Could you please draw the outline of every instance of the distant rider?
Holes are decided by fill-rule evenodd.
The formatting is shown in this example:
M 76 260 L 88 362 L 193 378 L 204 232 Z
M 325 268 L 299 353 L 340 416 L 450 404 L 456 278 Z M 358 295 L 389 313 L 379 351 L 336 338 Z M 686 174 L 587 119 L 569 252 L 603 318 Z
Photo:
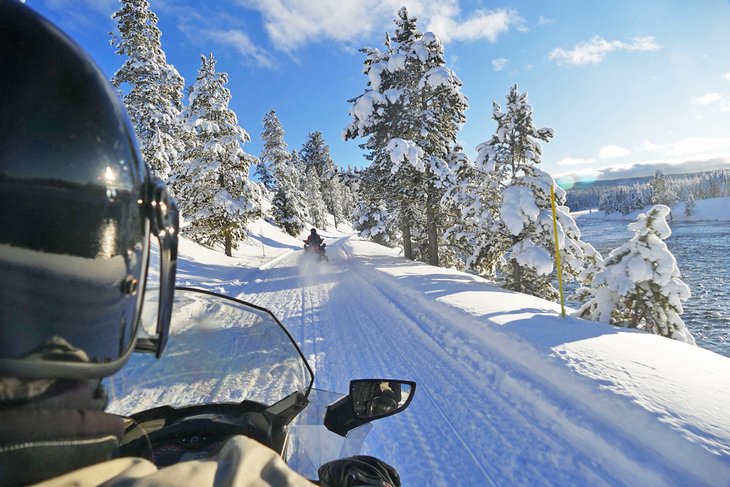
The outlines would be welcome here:
M 316 228 L 312 228 L 310 232 L 310 234 L 305 241 L 306 246 L 315 246 L 320 247 L 323 242 L 322 236 L 318 235 Z
M 305 250 L 310 249 L 308 250 L 316 249 L 320 259 L 320 261 L 328 261 L 328 258 L 326 254 L 326 245 L 322 237 L 318 235 L 316 229 L 312 227 L 310 234 L 304 242 L 305 244 Z

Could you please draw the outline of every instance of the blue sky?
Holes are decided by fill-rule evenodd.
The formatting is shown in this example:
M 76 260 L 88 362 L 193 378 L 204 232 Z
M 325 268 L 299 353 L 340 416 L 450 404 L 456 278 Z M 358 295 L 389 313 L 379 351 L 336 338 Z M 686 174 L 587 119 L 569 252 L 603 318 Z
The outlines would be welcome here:
M 217 1 L 151 0 L 151 8 L 159 17 L 164 51 L 189 84 L 194 81 L 201 55 L 212 52 L 218 60 L 218 70 L 228 72 L 233 99 L 230 105 L 253 140 L 244 149 L 258 156 L 263 115 L 273 107 L 284 125 L 288 145 L 299 150 L 309 132 L 320 130 L 331 147 L 333 157 L 340 166 L 366 164 L 356 141 L 343 142 L 340 134 L 349 121 L 347 100 L 364 92 L 367 79 L 363 76 L 361 46 L 381 47 L 385 31 L 393 31 L 393 17 L 403 4 L 419 19 L 419 29 L 435 31 L 444 41 L 448 64 L 461 78 L 470 106 L 459 139 L 468 154 L 495 131 L 490 109 L 493 100 L 502 103 L 512 83 L 529 93 L 536 125 L 555 128 L 556 137 L 543 147 L 543 168 L 554 175 L 571 175 L 582 179 L 650 174 L 657 168 L 675 172 L 730 163 L 730 2 L 718 0 L 567 1 L 347 0 L 221 0 Z M 110 16 L 119 7 L 117 0 L 29 0 L 25 3 L 55 22 L 90 53 L 110 77 L 124 62 L 107 42 L 115 25 Z

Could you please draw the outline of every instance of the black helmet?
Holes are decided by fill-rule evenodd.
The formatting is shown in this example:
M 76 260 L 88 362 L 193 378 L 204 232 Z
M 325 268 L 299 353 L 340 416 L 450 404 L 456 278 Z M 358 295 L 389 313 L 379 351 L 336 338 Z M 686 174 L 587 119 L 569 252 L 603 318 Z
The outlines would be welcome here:
M 160 239 L 161 268 L 158 337 L 138 342 L 138 349 L 161 353 L 167 335 L 177 252 L 177 209 L 160 181 L 153 181 L 136 145 L 134 133 L 114 89 L 82 50 L 49 22 L 17 1 L 0 0 L 0 199 L 0 377 L 89 379 L 109 376 L 122 367 L 134 349 L 149 261 L 150 231 Z
M 317 233 L 315 228 L 312 228 L 310 232 L 310 234 L 314 235 L 315 234 Z
M 396 469 L 390 465 L 372 456 L 358 455 L 328 462 L 318 468 L 319 483 L 324 487 L 356 487 L 360 486 L 385 487 L 401 487 L 400 477 Z

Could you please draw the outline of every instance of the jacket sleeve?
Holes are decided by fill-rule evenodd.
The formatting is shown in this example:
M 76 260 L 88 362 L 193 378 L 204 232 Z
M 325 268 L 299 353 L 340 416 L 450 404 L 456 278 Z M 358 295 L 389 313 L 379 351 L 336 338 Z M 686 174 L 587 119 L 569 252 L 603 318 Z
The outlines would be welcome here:
M 151 462 L 140 458 L 121 458 L 80 469 L 42 483 L 38 487 L 76 486 L 81 487 L 101 485 L 119 487 L 134 486 L 138 487 L 167 486 L 303 486 L 310 487 L 314 485 L 287 466 L 283 460 L 273 451 L 252 439 L 242 436 L 235 436 L 227 441 L 217 456 L 213 459 L 184 461 L 158 470 Z

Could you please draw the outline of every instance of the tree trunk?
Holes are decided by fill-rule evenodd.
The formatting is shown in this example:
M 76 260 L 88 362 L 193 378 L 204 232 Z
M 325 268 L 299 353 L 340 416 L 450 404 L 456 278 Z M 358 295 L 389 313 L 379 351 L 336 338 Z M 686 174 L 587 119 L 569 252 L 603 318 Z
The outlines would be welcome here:
M 513 280 L 516 288 L 515 291 L 519 292 L 523 292 L 522 279 L 522 270 L 518 262 L 514 258 L 512 261 L 513 276 Z
M 404 219 L 401 230 L 403 235 L 403 243 L 404 255 L 408 260 L 413 260 L 413 252 L 412 247 L 410 226 L 410 222 Z
M 232 257 L 232 239 L 231 235 L 227 233 L 225 236 L 225 255 L 230 257 L 231 255 Z
M 428 246 L 429 252 L 429 264 L 435 266 L 439 266 L 438 243 L 438 233 L 436 221 L 436 207 L 434 201 L 433 191 L 429 190 L 427 198 L 427 209 L 426 213 L 427 219 Z

